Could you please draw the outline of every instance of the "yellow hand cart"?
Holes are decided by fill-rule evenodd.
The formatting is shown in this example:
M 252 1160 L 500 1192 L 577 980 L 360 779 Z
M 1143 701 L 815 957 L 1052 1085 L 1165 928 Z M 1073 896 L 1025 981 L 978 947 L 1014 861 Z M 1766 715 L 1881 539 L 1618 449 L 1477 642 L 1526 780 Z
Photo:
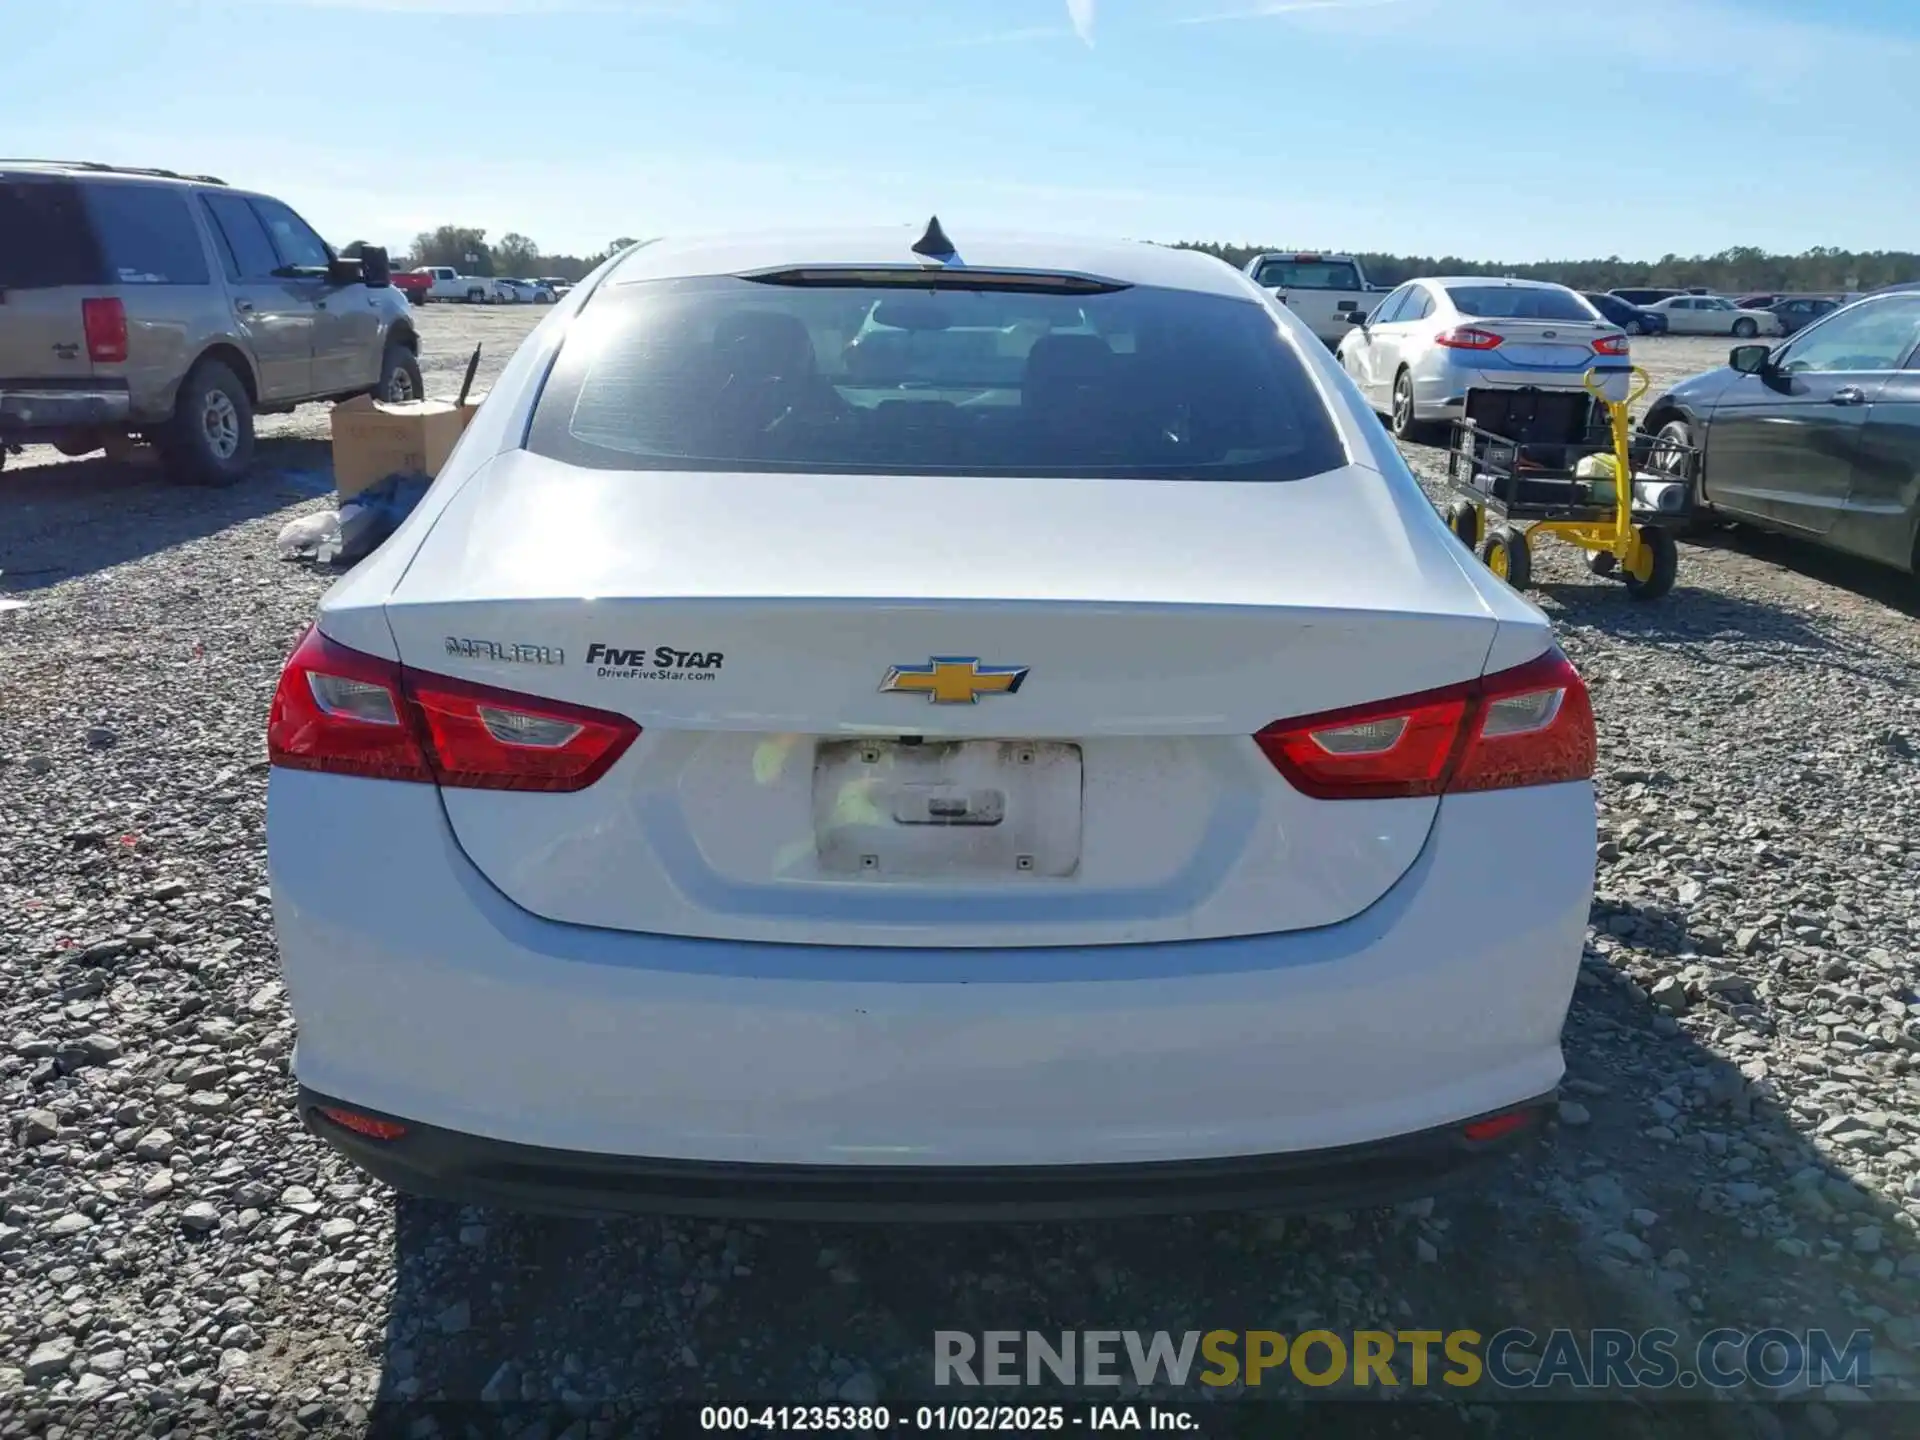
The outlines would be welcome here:
M 1488 428 L 1472 417 L 1457 421 L 1448 455 L 1448 486 L 1456 497 L 1445 512 L 1450 529 L 1501 578 L 1518 590 L 1531 584 L 1532 537 L 1549 534 L 1586 551 L 1592 573 L 1619 577 L 1635 600 L 1650 601 L 1668 594 L 1676 581 L 1678 553 L 1674 532 L 1690 521 L 1696 453 L 1688 446 L 1631 431 L 1630 406 L 1648 389 L 1649 377 L 1640 368 L 1618 365 L 1588 370 L 1583 382 L 1591 400 L 1577 436 L 1508 435 Z

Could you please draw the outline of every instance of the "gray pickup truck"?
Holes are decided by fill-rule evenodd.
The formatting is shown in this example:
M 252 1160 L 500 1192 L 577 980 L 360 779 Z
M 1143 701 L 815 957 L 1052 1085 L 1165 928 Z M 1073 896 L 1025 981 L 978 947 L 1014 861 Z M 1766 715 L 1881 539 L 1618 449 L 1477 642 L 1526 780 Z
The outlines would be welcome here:
M 385 251 L 342 258 L 287 204 L 207 177 L 76 162 L 0 160 L 0 458 L 26 444 L 49 444 L 72 456 L 144 439 L 160 450 L 168 475 L 187 484 L 230 485 L 245 477 L 252 459 L 255 415 L 290 411 L 298 404 L 367 394 L 400 401 L 422 398 L 417 333 L 406 297 L 391 285 Z

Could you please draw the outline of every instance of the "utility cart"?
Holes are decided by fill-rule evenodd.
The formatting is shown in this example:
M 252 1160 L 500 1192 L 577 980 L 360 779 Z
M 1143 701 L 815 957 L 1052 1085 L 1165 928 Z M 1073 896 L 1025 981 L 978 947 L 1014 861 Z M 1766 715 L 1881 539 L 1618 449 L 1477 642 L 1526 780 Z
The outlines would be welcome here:
M 1689 446 L 1630 431 L 1629 406 L 1648 388 L 1646 372 L 1622 365 L 1589 370 L 1583 392 L 1524 389 L 1469 391 L 1464 418 L 1456 422 L 1448 457 L 1448 486 L 1455 496 L 1446 513 L 1450 528 L 1499 577 L 1518 590 L 1530 584 L 1533 536 L 1550 534 L 1587 552 L 1589 569 L 1596 575 L 1618 575 L 1635 600 L 1654 600 L 1670 592 L 1677 574 L 1676 532 L 1690 521 L 1697 455 Z

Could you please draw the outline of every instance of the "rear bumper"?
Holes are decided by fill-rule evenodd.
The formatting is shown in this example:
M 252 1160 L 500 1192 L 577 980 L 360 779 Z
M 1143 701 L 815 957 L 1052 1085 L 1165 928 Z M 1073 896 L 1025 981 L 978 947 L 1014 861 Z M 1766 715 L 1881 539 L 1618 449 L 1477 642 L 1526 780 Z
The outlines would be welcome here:
M 1463 417 L 1467 393 L 1472 390 L 1501 390 L 1534 389 L 1549 391 L 1584 392 L 1585 370 L 1473 369 L 1455 366 L 1443 366 L 1426 373 L 1416 372 L 1414 378 L 1416 418 L 1432 421 L 1457 419 Z
M 379 1115 L 407 1126 L 405 1135 L 389 1140 L 369 1138 L 325 1116 L 321 1108 L 354 1109 L 344 1102 L 301 1087 L 299 1104 L 306 1127 L 363 1169 L 405 1193 L 456 1203 L 580 1218 L 651 1212 L 745 1219 L 812 1221 L 858 1220 L 1025 1221 L 1252 1210 L 1302 1213 L 1382 1205 L 1423 1196 L 1484 1176 L 1502 1157 L 1536 1138 L 1552 1094 L 1509 1109 L 1518 1124 L 1495 1138 L 1475 1141 L 1454 1125 L 1388 1140 L 1307 1152 L 1129 1164 L 1005 1166 L 878 1166 L 765 1164 L 645 1159 L 513 1144 Z
M 0 433 L 11 435 L 125 424 L 131 417 L 131 396 L 126 384 L 92 380 L 77 385 L 62 381 L 0 380 Z
M 513 906 L 481 876 L 454 841 L 433 788 L 275 769 L 269 786 L 269 857 L 281 964 L 300 1032 L 293 1067 L 302 1085 L 358 1111 L 484 1140 L 645 1164 L 1046 1169 L 1311 1155 L 1438 1130 L 1548 1094 L 1563 1074 L 1560 1040 L 1586 930 L 1594 866 L 1594 793 L 1587 783 L 1447 798 L 1420 859 L 1380 901 L 1351 920 L 1309 931 L 1204 941 L 1012 949 L 886 948 L 700 940 L 555 924 Z

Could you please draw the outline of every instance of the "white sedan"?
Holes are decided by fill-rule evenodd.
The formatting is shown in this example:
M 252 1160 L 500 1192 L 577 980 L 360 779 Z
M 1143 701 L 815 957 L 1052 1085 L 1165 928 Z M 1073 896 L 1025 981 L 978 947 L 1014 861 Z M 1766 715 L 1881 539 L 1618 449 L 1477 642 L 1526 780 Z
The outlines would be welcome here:
M 1679 295 L 1657 302 L 1644 308 L 1666 316 L 1671 334 L 1723 335 L 1750 338 L 1760 335 L 1778 336 L 1784 332 L 1779 317 L 1769 310 L 1743 309 L 1732 300 L 1719 296 Z
M 543 282 L 513 278 L 501 278 L 494 281 L 496 298 L 503 303 L 526 303 L 553 304 L 556 298 L 551 288 Z
M 1433 426 L 1464 416 L 1471 391 L 1559 391 L 1576 395 L 1585 406 L 1585 379 L 1596 364 L 1621 363 L 1630 355 L 1627 334 L 1601 316 L 1583 296 L 1563 286 L 1547 282 L 1476 277 L 1425 277 L 1404 283 L 1357 323 L 1337 347 L 1338 362 L 1372 404 L 1385 410 L 1396 437 L 1411 441 L 1427 439 Z
M 515 354 L 424 500 L 387 544 L 333 587 L 287 664 L 271 708 L 269 846 L 275 926 L 299 1035 L 295 1064 L 304 1121 L 370 1172 L 418 1194 L 568 1213 L 1029 1216 L 1360 1203 L 1419 1193 L 1530 1135 L 1555 1093 L 1594 877 L 1594 727 L 1586 690 L 1540 612 L 1478 565 L 1447 531 L 1363 398 L 1306 328 L 1245 277 L 1203 255 L 1153 246 L 965 238 L 956 254 L 937 229 L 651 244 L 616 257 L 565 299 Z

